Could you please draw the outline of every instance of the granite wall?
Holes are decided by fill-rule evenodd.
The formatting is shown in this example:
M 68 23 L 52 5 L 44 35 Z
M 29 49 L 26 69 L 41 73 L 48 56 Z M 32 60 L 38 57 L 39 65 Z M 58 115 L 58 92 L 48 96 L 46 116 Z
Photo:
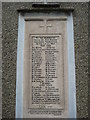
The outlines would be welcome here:
M 2 117 L 5 118 L 15 118 L 15 109 L 16 91 L 16 70 L 17 50 L 18 24 L 18 15 L 17 9 L 31 9 L 32 7 L 31 3 L 25 3 L 17 2 L 19 3 L 13 2 L 2 2 L 2 38 L 3 36 L 2 45 L 2 58 L 3 62 L 2 67 L 2 105 L 3 105 L 2 112 Z M 68 8 L 66 7 L 72 8 L 73 6 L 74 10 L 73 14 L 74 26 L 74 34 L 75 52 L 75 56 L 76 82 L 76 90 L 77 96 L 76 94 L 77 104 L 77 117 L 80 118 L 87 118 L 88 116 L 88 3 L 83 3 L 79 2 L 81 3 L 60 3 L 60 7 L 63 8 Z
M 0 120 L 2 117 L 2 3 L 0 1 Z

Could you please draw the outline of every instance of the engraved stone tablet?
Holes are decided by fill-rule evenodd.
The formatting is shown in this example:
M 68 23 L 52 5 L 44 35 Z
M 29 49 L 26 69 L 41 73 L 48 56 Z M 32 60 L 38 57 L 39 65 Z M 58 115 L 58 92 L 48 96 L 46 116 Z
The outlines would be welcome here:
M 60 35 L 30 35 L 30 49 L 31 47 L 30 51 L 32 51 L 30 55 L 31 60 L 30 61 L 30 71 L 32 72 L 31 74 L 29 83 L 30 87 L 29 90 L 30 88 L 29 111 L 32 114 L 46 114 L 60 115 L 61 113 L 64 109 L 64 102 L 63 85 L 64 80 L 63 77 L 63 61 L 62 57 L 63 55 L 62 40 L 62 36 Z
M 67 48 L 66 29 L 66 17 L 54 16 L 47 14 L 47 16 L 42 15 L 38 17 L 31 17 L 29 21 L 29 19 L 25 21 L 25 31 L 24 50 L 24 70 L 23 89 L 23 118 L 63 118 L 68 117 L 68 84 L 67 56 Z

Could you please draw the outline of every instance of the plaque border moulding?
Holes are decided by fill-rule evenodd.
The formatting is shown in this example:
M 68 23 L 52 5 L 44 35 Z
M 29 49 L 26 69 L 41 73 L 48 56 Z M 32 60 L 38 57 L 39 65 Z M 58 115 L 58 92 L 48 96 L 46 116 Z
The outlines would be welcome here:
M 69 92 L 68 90 L 69 96 L 69 118 L 76 118 L 76 92 L 75 75 L 75 61 L 74 44 L 73 27 L 73 20 L 72 11 L 71 9 L 71 13 L 69 9 L 69 14 L 67 14 L 67 44 L 68 52 L 67 50 L 68 54 L 68 77 L 69 83 L 68 81 Z M 24 67 L 23 69 L 23 65 L 24 57 L 23 59 L 24 47 L 24 38 L 25 24 L 25 20 L 29 20 L 30 18 L 29 16 L 30 14 L 22 14 L 23 11 L 20 10 L 19 16 L 18 27 L 18 39 L 17 56 L 17 72 L 16 93 L 16 118 L 22 118 L 23 114 L 23 71 Z M 62 12 L 59 13 L 62 15 L 66 15 L 66 13 L 62 11 Z M 27 10 L 26 13 L 28 13 Z M 65 16 L 64 18 L 66 19 Z M 29 12 L 31 13 L 31 11 Z M 63 17 L 62 18 L 63 20 Z

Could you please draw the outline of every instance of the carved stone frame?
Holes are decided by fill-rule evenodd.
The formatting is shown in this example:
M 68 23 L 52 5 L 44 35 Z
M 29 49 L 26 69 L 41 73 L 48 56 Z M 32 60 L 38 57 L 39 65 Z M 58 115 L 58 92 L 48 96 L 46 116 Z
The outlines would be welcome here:
M 67 11 L 68 14 L 69 12 L 67 19 L 67 40 L 68 56 L 68 76 L 69 84 L 68 82 L 69 90 L 69 118 L 76 118 L 76 91 L 75 74 L 75 61 L 74 44 L 73 27 L 73 21 L 72 10 L 68 10 L 68 11 L 66 10 L 62 10 L 62 13 L 66 13 L 66 11 Z M 17 75 L 16 92 L 16 118 L 22 118 L 23 110 L 23 80 L 22 82 L 23 78 L 23 60 L 24 44 L 24 34 L 25 26 L 24 28 L 25 22 L 25 15 L 23 13 L 31 12 L 33 11 L 37 11 L 37 9 L 33 10 L 19 10 L 20 14 L 19 12 L 18 30 L 18 40 L 17 57 Z M 61 11 L 61 9 L 55 9 L 55 11 Z M 38 10 L 40 11 L 44 10 L 42 9 L 43 10 Z M 48 10 L 47 8 L 46 10 Z

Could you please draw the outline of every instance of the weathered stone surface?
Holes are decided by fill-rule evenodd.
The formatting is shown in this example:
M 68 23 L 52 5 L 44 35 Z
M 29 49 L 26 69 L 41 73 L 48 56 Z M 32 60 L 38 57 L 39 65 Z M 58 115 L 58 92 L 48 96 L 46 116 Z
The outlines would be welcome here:
M 30 16 L 31 21 L 26 21 L 25 24 L 25 32 L 24 51 L 24 67 L 23 90 L 23 113 L 22 113 L 24 118 L 35 118 L 33 117 L 46 118 L 54 117 L 61 118 L 67 118 L 69 115 L 69 110 L 68 112 L 69 107 L 68 102 L 68 82 L 66 81 L 70 81 L 68 79 L 67 57 L 67 47 L 63 47 L 68 45 L 67 44 L 66 37 L 67 32 L 66 28 L 67 24 L 66 25 L 67 16 L 61 16 L 57 14 L 57 13 L 53 15 L 49 13 L 45 15 L 43 12 L 43 15 L 37 14 L 33 16 L 38 15 L 38 17 L 34 18 Z M 38 19 L 39 16 L 41 20 Z M 37 108 L 37 113 L 36 111 Z
M 3 52 L 2 56 L 3 58 L 3 65 L 2 70 L 3 68 L 2 78 L 3 84 L 2 88 L 2 92 L 3 98 L 2 96 L 3 110 L 3 118 L 15 118 L 15 106 L 16 88 L 16 69 L 17 51 L 17 41 L 18 23 L 18 14 L 17 9 L 29 9 L 31 8 L 31 4 L 29 3 L 3 3 L 2 6 L 2 22 L 3 29 L 2 27 L 3 35 L 3 42 L 2 40 L 3 47 L 2 45 Z M 74 33 L 75 49 L 75 53 L 76 71 L 76 78 L 77 96 L 77 117 L 80 118 L 84 118 L 88 117 L 88 3 L 62 3 L 61 2 L 60 7 L 74 7 L 73 17 L 74 23 Z

